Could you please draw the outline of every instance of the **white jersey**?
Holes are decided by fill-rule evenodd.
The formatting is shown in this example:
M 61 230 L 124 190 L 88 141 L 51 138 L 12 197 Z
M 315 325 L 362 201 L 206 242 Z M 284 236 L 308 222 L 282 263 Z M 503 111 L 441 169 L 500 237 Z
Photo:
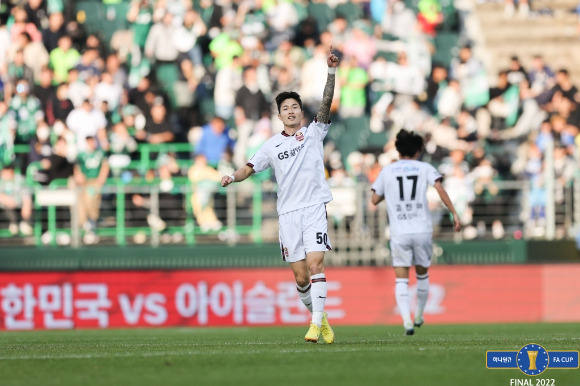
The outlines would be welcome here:
M 308 127 L 304 127 L 291 136 L 283 132 L 274 136 L 267 141 L 247 163 L 257 173 L 270 167 L 274 169 L 275 174 L 278 185 L 278 191 L 277 210 L 279 215 L 299 209 L 322 203 L 327 203 L 332 200 L 332 195 L 325 178 L 325 171 L 323 161 L 323 140 L 327 134 L 330 124 L 319 123 L 315 120 Z
M 386 201 L 391 233 L 394 236 L 399 235 L 423 233 L 432 233 L 433 229 L 426 193 L 428 185 L 434 185 L 436 181 L 443 178 L 432 165 L 421 161 L 404 159 L 391 164 L 384 167 L 372 186 L 372 190 L 379 196 L 384 196 Z

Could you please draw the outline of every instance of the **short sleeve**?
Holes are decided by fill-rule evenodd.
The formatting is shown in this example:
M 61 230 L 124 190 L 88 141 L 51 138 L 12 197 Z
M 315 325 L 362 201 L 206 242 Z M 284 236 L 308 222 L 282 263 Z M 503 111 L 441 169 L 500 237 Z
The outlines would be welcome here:
M 371 187 L 372 190 L 379 196 L 384 196 L 385 194 L 385 186 L 384 182 L 385 180 L 384 175 L 385 177 L 385 169 L 382 169 L 375 181 Z
M 429 185 L 433 186 L 438 180 L 442 180 L 443 176 L 431 165 L 430 164 L 426 164 L 427 174 L 427 180 L 429 184 Z
M 252 167 L 255 172 L 258 173 L 265 170 L 271 166 L 269 158 L 266 153 L 263 145 L 256 153 L 255 155 L 251 157 L 247 164 L 248 166 Z
M 312 135 L 316 137 L 320 140 L 324 140 L 328 132 L 330 125 L 330 123 L 322 123 L 317 121 L 316 116 L 314 120 L 310 125 L 309 125 L 307 129 L 311 134 Z

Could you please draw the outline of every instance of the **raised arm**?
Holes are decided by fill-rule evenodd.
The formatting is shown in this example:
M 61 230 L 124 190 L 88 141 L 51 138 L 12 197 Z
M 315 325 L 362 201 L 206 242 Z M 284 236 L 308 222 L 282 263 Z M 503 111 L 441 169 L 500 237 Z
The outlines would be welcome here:
M 232 175 L 227 176 L 223 176 L 221 180 L 221 186 L 226 187 L 235 181 L 239 182 L 243 181 L 248 178 L 248 177 L 254 173 L 254 169 L 248 165 L 244 165 L 244 166 L 235 171 Z
M 324 123 L 328 123 L 330 120 L 330 108 L 332 103 L 334 92 L 336 76 L 336 69 L 339 63 L 338 59 L 332 52 L 332 47 L 331 45 L 327 60 L 328 72 L 326 84 L 324 90 L 322 103 L 318 111 L 316 118 L 318 122 Z
M 434 186 L 438 193 L 441 199 L 445 205 L 450 211 L 452 213 L 453 217 L 454 228 L 455 232 L 459 232 L 462 228 L 462 225 L 459 219 L 459 217 L 447 193 L 443 187 L 441 181 L 437 181 Z

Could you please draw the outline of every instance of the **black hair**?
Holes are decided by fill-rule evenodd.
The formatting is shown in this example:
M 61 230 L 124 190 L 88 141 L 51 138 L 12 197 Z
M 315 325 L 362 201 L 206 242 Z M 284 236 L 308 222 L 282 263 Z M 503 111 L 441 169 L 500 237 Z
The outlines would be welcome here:
M 424 146 L 424 142 L 422 137 L 413 131 L 409 131 L 405 129 L 399 131 L 396 137 L 395 146 L 400 155 L 404 157 L 414 157 L 417 153 L 422 151 Z
M 303 105 L 299 94 L 293 91 L 285 91 L 278 94 L 275 99 L 277 104 L 279 114 L 281 105 L 285 100 L 290 99 L 295 99 L 298 103 L 300 107 L 300 108 L 303 112 Z

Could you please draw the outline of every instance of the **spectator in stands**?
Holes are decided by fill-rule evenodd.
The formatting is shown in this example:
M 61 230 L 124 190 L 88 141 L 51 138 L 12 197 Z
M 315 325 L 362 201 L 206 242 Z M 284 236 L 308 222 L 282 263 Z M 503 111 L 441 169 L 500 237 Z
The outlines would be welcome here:
M 7 74 L 7 81 L 9 81 L 10 86 L 15 86 L 19 79 L 25 79 L 30 84 L 34 84 L 34 74 L 33 69 L 26 65 L 24 58 L 24 52 L 21 48 L 14 53 L 12 61 L 8 63 Z
M 501 208 L 504 203 L 498 185 L 496 184 L 497 172 L 494 168 L 490 157 L 485 157 L 480 162 L 473 170 L 470 174 L 470 178 L 473 180 L 474 192 L 476 196 L 474 203 L 474 219 L 477 223 L 478 230 L 480 236 L 484 236 L 487 228 L 491 226 L 492 236 L 496 239 L 502 238 L 505 234 L 502 223 L 498 217 L 502 212 Z
M 46 120 L 49 125 L 54 125 L 56 121 L 66 122 L 68 116 L 74 108 L 72 101 L 68 98 L 69 88 L 68 83 L 61 83 L 56 89 L 55 93 L 49 98 L 47 102 L 46 115 Z
M 93 94 L 93 101 L 95 105 L 99 106 L 103 102 L 107 102 L 107 107 L 109 112 L 116 111 L 120 104 L 123 91 L 122 86 L 118 84 L 114 83 L 113 75 L 108 72 L 104 72 L 101 77 L 101 81 L 95 86 Z
M 410 64 L 406 52 L 400 51 L 397 56 L 397 63 L 389 66 L 389 76 L 393 81 L 393 89 L 397 94 L 396 101 L 402 98 L 407 101 L 411 99 L 413 96 L 417 96 L 423 91 L 425 82 L 424 81 L 425 76 L 421 72 L 420 68 Z
M 55 97 L 56 93 L 56 87 L 52 83 L 53 73 L 49 68 L 45 67 L 41 73 L 40 83 L 34 85 L 32 89 L 32 94 L 38 98 L 41 104 L 42 110 L 46 117 L 48 116 L 47 111 L 49 101 Z
M 9 231 L 12 235 L 16 235 L 20 231 L 23 235 L 28 236 L 32 234 L 33 230 L 30 222 L 32 215 L 32 197 L 30 192 L 25 183 L 24 179 L 20 174 L 15 173 L 14 164 L 9 164 L 3 166 L 0 172 L 0 208 L 4 210 L 9 221 Z M 20 225 L 18 216 L 16 212 L 17 209 L 20 209 Z
M 105 62 L 105 71 L 111 74 L 113 80 L 113 84 L 120 86 L 122 88 L 128 88 L 128 76 L 126 71 L 122 64 L 118 54 L 113 52 L 112 54 L 108 55 Z
M 98 49 L 93 47 L 87 47 L 83 52 L 77 62 L 75 66 L 78 72 L 78 76 L 80 80 L 89 83 L 91 82 L 91 79 L 96 77 L 97 83 L 101 75 L 103 69 L 102 58 L 100 57 Z
M 299 23 L 299 18 L 296 9 L 292 3 L 283 1 L 275 1 L 273 5 L 266 11 L 267 21 L 270 28 L 270 44 L 275 46 L 286 40 L 294 39 L 295 34 L 295 26 Z
M 436 30 L 438 26 L 442 23 L 444 18 L 441 12 L 441 5 L 439 1 L 435 0 L 418 0 L 418 11 L 417 19 L 419 23 L 421 31 L 427 35 L 434 37 L 436 34 Z
M 431 73 L 427 81 L 426 90 L 426 98 L 427 96 L 426 104 L 433 114 L 437 114 L 438 99 L 441 95 L 442 91 L 447 87 L 448 81 L 448 73 L 447 68 L 440 64 L 434 64 L 432 68 Z
M 499 72 L 497 83 L 495 87 L 490 88 L 489 92 L 490 100 L 488 103 L 487 108 L 491 117 L 491 128 L 497 130 L 501 130 L 505 128 L 505 120 L 511 112 L 511 107 L 508 100 L 503 96 L 510 87 L 509 76 L 509 72 L 505 70 Z
M 284 39 L 273 52 L 272 63 L 276 68 L 285 68 L 290 74 L 292 78 L 296 78 L 298 81 L 300 70 L 304 64 L 306 57 L 304 50 L 300 47 L 295 46 L 289 39 Z M 275 91 L 271 93 L 275 96 Z M 275 77 L 271 79 L 275 79 Z
M 17 40 L 17 37 L 23 33 L 27 33 L 31 40 L 37 42 L 42 41 L 42 36 L 39 30 L 36 25 L 28 20 L 27 12 L 24 8 L 17 6 L 12 9 L 12 13 L 14 20 L 10 30 L 11 35 L 11 39 L 13 42 Z
M 246 159 L 247 141 L 254 131 L 259 120 L 264 116 L 269 117 L 269 106 L 264 94 L 258 85 L 257 78 L 257 72 L 255 67 L 249 66 L 244 69 L 243 76 L 244 84 L 237 92 L 234 112 L 237 131 L 237 142 L 234 151 L 234 163 L 239 167 L 245 165 Z
M 364 114 L 367 101 L 365 88 L 368 82 L 368 74 L 359 64 L 355 56 L 346 56 L 341 63 L 338 74 L 338 80 L 341 87 L 341 97 L 340 101 L 339 114 L 341 118 L 352 118 L 360 117 Z
M 51 52 L 58 47 L 58 40 L 63 36 L 67 34 L 65 25 L 64 24 L 64 15 L 60 12 L 55 12 L 50 14 L 48 20 L 48 27 L 44 27 L 42 30 L 42 40 L 45 47 L 48 52 Z
M 135 139 L 131 134 L 124 121 L 114 124 L 109 135 L 110 149 L 111 154 L 109 156 L 109 164 L 114 176 L 120 176 L 121 172 L 127 168 L 131 161 L 131 156 L 137 149 L 137 143 Z
M 510 58 L 509 68 L 507 72 L 508 81 L 510 85 L 519 85 L 524 81 L 528 81 L 528 76 L 526 71 L 519 60 L 518 56 L 514 55 Z
M 36 26 L 38 30 L 45 28 L 49 24 L 48 15 L 47 2 L 43 0 L 28 0 L 24 6 L 24 9 L 27 15 L 27 19 Z
M 393 2 L 389 2 L 382 19 L 381 26 L 382 32 L 384 33 L 405 41 L 410 37 L 413 31 L 408 27 L 416 24 L 416 17 L 413 11 L 405 6 L 405 2 L 401 0 L 397 0 Z
M 166 10 L 161 21 L 154 23 L 154 24 L 148 34 L 145 46 L 145 53 L 146 57 L 154 61 L 157 69 L 163 64 L 174 63 L 178 56 L 179 52 L 172 39 L 176 29 L 176 27 L 173 22 L 173 14 Z
M 17 126 L 16 130 L 15 143 L 20 144 L 28 144 L 29 142 L 35 134 L 38 123 L 44 119 L 40 101 L 34 96 L 30 94 L 30 86 L 28 80 L 22 79 L 16 83 L 16 94 L 11 100 L 8 114 L 15 120 Z
M 142 60 L 147 37 L 153 23 L 153 10 L 152 3 L 148 0 L 132 0 L 127 15 L 127 19 L 130 23 L 133 34 L 133 40 L 134 44 L 131 51 L 132 58 L 131 65 L 133 67 L 139 66 Z
M 139 81 L 136 87 L 129 90 L 128 95 L 128 100 L 129 104 L 136 106 L 141 112 L 148 112 L 151 106 L 155 96 L 150 77 L 142 77 Z
M 358 62 L 359 66 L 366 70 L 370 65 L 372 63 L 373 59 L 377 52 L 376 43 L 373 37 L 370 36 L 365 30 L 365 26 L 360 23 L 352 27 L 352 34 L 349 40 L 345 42 L 343 52 L 345 56 L 354 56 Z
M 528 0 L 518 0 L 517 4 L 518 14 L 519 18 L 525 18 L 529 17 L 530 9 Z M 516 11 L 515 0 L 505 0 L 504 17 L 508 19 L 514 16 Z
M 579 102 L 580 98 L 577 87 L 574 85 L 570 79 L 569 73 L 567 69 L 560 69 L 556 74 L 556 84 L 552 90 L 554 94 L 560 94 L 564 97 L 572 101 Z M 554 99 L 551 100 L 554 101 Z
M 68 71 L 76 66 L 80 58 L 80 54 L 76 49 L 72 47 L 72 39 L 67 35 L 63 35 L 58 41 L 58 47 L 54 49 L 50 52 L 50 65 L 54 72 L 54 81 L 56 84 L 68 81 Z
M 215 168 L 224 156 L 224 154 L 228 149 L 233 150 L 235 143 L 231 137 L 231 133 L 224 120 L 224 119 L 216 115 L 203 128 L 203 132 L 199 144 L 195 150 L 196 154 L 200 154 L 204 156 L 204 162 Z
M 4 101 L 0 100 L 0 166 L 14 162 L 14 154 L 13 149 L 16 130 L 16 122 L 13 116 L 8 113 L 8 104 Z
M 299 83 L 298 74 L 293 74 L 285 67 L 272 68 L 273 75 L 276 73 L 272 88 L 272 95 L 277 95 L 281 92 L 291 90 L 299 89 Z M 278 114 L 277 105 L 274 100 L 271 104 L 271 118 L 272 128 L 275 133 L 280 133 L 283 129 L 283 123 L 278 119 L 276 119 Z
M 461 48 L 459 52 L 459 56 L 451 61 L 450 70 L 450 77 L 459 81 L 464 104 L 468 109 L 473 110 L 486 104 L 489 99 L 489 89 L 485 69 L 482 62 L 473 56 L 471 46 L 467 45 Z
M 214 90 L 215 114 L 220 116 L 227 120 L 233 116 L 235 105 L 235 100 L 236 92 L 242 87 L 243 83 L 241 62 L 239 57 L 235 55 L 230 63 L 217 71 Z
M 190 9 L 185 12 L 182 24 L 173 32 L 172 42 L 179 51 L 187 56 L 196 67 L 203 66 L 203 62 L 202 51 L 197 39 L 206 34 L 207 28 L 200 16 L 194 9 Z
M 85 152 L 87 148 L 86 138 L 98 138 L 98 143 L 101 149 L 107 150 L 109 146 L 106 132 L 107 122 L 104 114 L 98 109 L 94 108 L 90 100 L 86 99 L 81 106 L 72 110 L 65 121 L 68 128 L 75 136 L 77 147 L 79 152 Z
M 203 232 L 211 230 L 217 231 L 222 227 L 222 223 L 218 219 L 214 210 L 214 201 L 213 197 L 219 186 L 219 182 L 221 179 L 221 174 L 207 163 L 206 157 L 199 152 L 188 172 L 188 176 L 189 180 L 192 184 L 192 192 L 191 201 L 193 213 L 197 223 Z
M 69 179 L 68 185 L 71 186 L 75 183 L 72 178 L 74 174 L 74 168 L 75 156 L 70 150 L 66 140 L 64 137 L 58 137 L 54 143 L 51 154 L 48 159 L 43 161 L 42 166 L 47 174 L 47 185 L 57 179 Z
M 102 188 L 105 183 L 109 173 L 109 166 L 104 151 L 98 148 L 98 144 L 97 139 L 93 136 L 87 136 L 85 139 L 85 149 L 79 153 L 74 173 L 76 183 L 80 188 L 78 200 L 79 220 L 79 225 L 83 226 L 85 233 L 84 241 L 88 244 L 94 243 L 95 237 L 95 232 L 100 211 L 102 192 Z
M 572 181 L 574 174 L 577 169 L 577 166 L 572 158 L 567 154 L 566 147 L 559 144 L 554 148 L 554 158 L 553 160 L 556 183 L 555 198 L 556 203 L 563 204 L 565 197 L 565 188 L 569 186 Z
M 33 41 L 27 32 L 22 32 L 12 44 L 11 51 L 13 53 L 22 49 L 24 62 L 27 66 L 33 70 L 34 78 L 35 81 L 39 81 L 42 69 L 49 64 L 49 55 L 41 41 Z
M 167 114 L 167 110 L 162 97 L 156 96 L 153 102 L 153 105 L 150 109 L 150 115 L 146 118 L 146 122 L 143 130 L 138 130 L 136 133 L 136 137 L 139 141 L 154 144 L 166 143 L 171 142 L 175 139 L 176 135 L 174 127 L 170 121 Z
M 46 165 L 45 161 L 48 160 L 52 153 L 52 146 L 50 138 L 51 133 L 51 129 L 45 122 L 41 122 L 38 126 L 34 137 L 31 139 L 28 156 L 28 165 L 35 163 L 40 163 L 42 169 L 44 169 Z M 43 184 L 47 184 L 47 175 L 43 172 L 38 171 L 33 177 L 35 182 Z
M 472 226 L 470 226 L 473 216 L 473 209 L 469 206 L 475 197 L 472 181 L 467 173 L 466 168 L 462 167 L 461 164 L 450 165 L 449 174 L 446 174 L 443 182 L 443 186 L 448 193 L 450 198 L 453 203 L 461 222 L 466 228 L 464 232 L 466 238 L 472 238 L 476 236 L 476 232 Z
M 555 84 L 555 74 L 553 70 L 548 66 L 545 63 L 542 55 L 534 55 L 532 63 L 532 69 L 529 74 L 529 86 L 531 93 L 531 97 L 538 97 L 542 94 L 551 89 Z
M 324 45 L 320 44 L 314 48 L 313 56 L 310 59 L 306 60 L 302 68 L 300 81 L 301 85 L 299 93 L 301 96 L 306 119 L 311 120 L 316 114 L 322 100 L 321 97 L 320 90 L 324 88 L 325 84 L 325 78 L 315 75 L 326 72 L 327 66 L 326 61 L 327 49 Z M 335 90 L 335 98 L 339 92 Z M 336 87 L 336 90 L 340 90 L 340 87 Z
M 71 101 L 75 108 L 81 107 L 84 101 L 90 98 L 92 94 L 92 90 L 88 84 L 79 78 L 79 74 L 77 68 L 73 68 L 68 71 L 68 97 Z

